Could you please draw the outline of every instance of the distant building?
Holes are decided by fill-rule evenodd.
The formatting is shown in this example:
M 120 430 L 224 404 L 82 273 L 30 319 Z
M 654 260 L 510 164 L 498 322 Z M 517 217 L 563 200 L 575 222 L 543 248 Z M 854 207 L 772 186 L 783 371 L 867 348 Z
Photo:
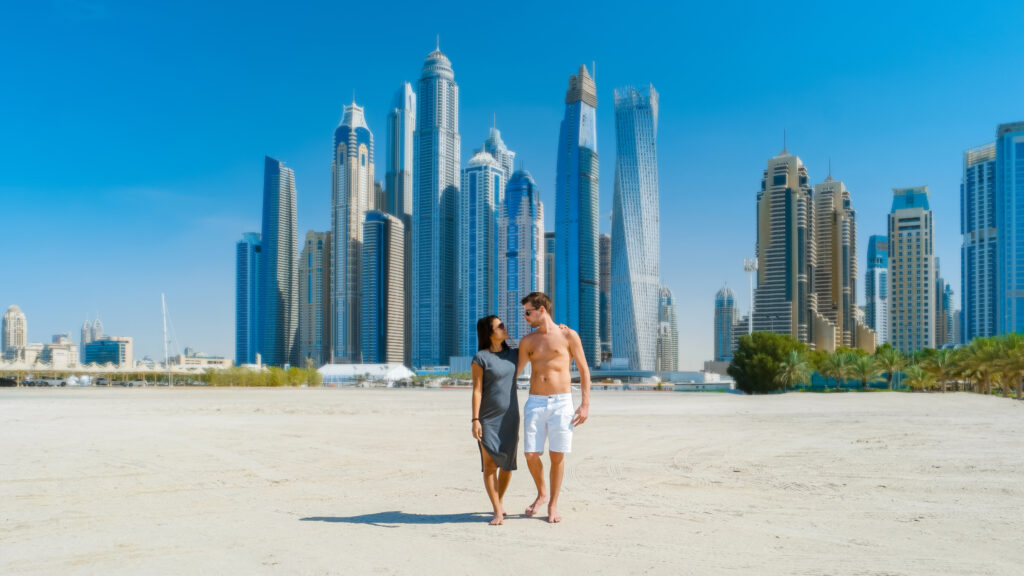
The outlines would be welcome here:
M 997 284 L 997 298 L 996 305 L 998 334 L 1024 332 L 1024 208 L 1024 129 L 1024 122 L 999 125 L 997 129 L 995 190 L 996 234 L 998 239 L 996 280 Z
M 374 210 L 366 212 L 363 228 L 362 256 L 361 271 L 362 275 L 361 346 L 363 359 L 368 363 L 403 363 L 407 355 L 405 347 L 406 340 L 404 284 L 404 243 L 406 236 L 402 221 L 396 217 L 381 211 Z
M 658 354 L 656 370 L 660 372 L 674 372 L 679 370 L 679 346 L 678 329 L 673 294 L 667 286 L 661 286 L 659 294 L 659 324 L 657 345 L 658 349 Z
M 258 333 L 260 340 L 259 350 L 264 364 L 282 367 L 295 359 L 298 316 L 297 264 L 298 248 L 296 217 L 296 190 L 294 172 L 280 161 L 266 156 L 265 163 L 260 262 L 259 266 L 258 309 L 259 326 Z
M 601 362 L 611 359 L 613 351 L 612 346 L 611 307 L 611 235 L 602 233 L 599 237 L 600 267 L 600 283 L 599 316 L 601 351 Z
M 488 138 L 484 141 L 483 151 L 491 155 L 501 169 L 503 174 L 502 191 L 506 188 L 508 182 L 514 172 L 514 163 L 515 153 L 507 148 L 501 137 L 500 132 L 496 127 L 492 126 L 490 130 Z M 498 201 L 499 203 L 504 199 L 499 196 Z
M 825 181 L 814 188 L 815 216 L 815 229 L 816 275 L 814 282 L 817 310 L 830 324 L 829 328 L 835 330 L 837 346 L 857 347 L 856 304 L 857 259 L 856 212 L 852 209 L 851 195 L 842 181 L 834 180 L 830 174 Z
M 505 177 L 502 168 L 488 152 L 478 151 L 462 171 L 461 189 L 458 196 L 457 241 L 457 274 L 451 281 L 457 283 L 458 339 L 458 355 L 471 357 L 477 352 L 476 322 L 481 317 L 497 313 L 499 286 L 498 263 L 500 259 L 498 242 L 499 226 L 496 220 L 500 209 L 499 203 L 504 194 Z M 512 319 L 504 319 L 507 324 Z
M 888 270 L 888 236 L 873 235 L 868 240 L 867 267 L 865 278 L 865 323 L 875 332 L 879 344 L 888 342 L 888 290 L 887 286 Z
M 8 349 L 19 349 L 24 348 L 27 344 L 27 327 L 26 316 L 17 305 L 11 305 L 7 310 L 3 316 L 2 339 L 2 347 L 0 347 L 0 352 L 6 353 Z
M 404 361 L 407 365 L 411 365 L 411 360 L 412 258 L 412 218 L 413 196 L 414 134 L 416 123 L 416 95 L 410 83 L 405 82 L 394 97 L 387 122 L 387 139 L 386 178 L 385 183 L 387 202 L 382 210 L 402 221 L 405 233 L 403 245 L 404 255 L 404 265 L 402 269 L 404 292 L 404 308 L 405 341 L 403 346 L 406 355 Z
M 929 207 L 927 186 L 912 188 L 895 189 L 892 208 L 888 218 L 889 275 L 890 289 L 889 315 L 890 341 L 901 352 L 910 353 L 926 347 L 935 347 L 935 315 L 936 305 L 934 257 L 933 245 L 934 237 L 932 214 Z
M 331 256 L 332 232 L 322 232 L 308 231 L 299 263 L 299 346 L 300 366 L 305 367 L 307 360 L 317 367 L 330 362 L 332 353 L 331 342 L 332 314 L 331 309 L 332 295 L 330 286 L 333 260 Z
M 997 249 L 999 237 L 996 226 L 996 144 L 991 143 L 966 150 L 963 157 L 963 172 L 961 186 L 961 216 L 960 229 L 962 237 L 961 256 L 961 309 L 964 313 L 963 330 L 964 340 L 969 341 L 976 337 L 989 337 L 998 334 L 997 317 Z
M 236 244 L 235 329 L 235 360 L 239 365 L 255 363 L 261 342 L 259 331 L 261 327 L 259 308 L 259 296 L 261 249 L 260 234 L 251 232 L 243 234 L 243 239 Z M 86 339 L 88 320 L 82 330 L 83 347 L 91 341 Z
M 558 301 L 555 292 L 555 232 L 547 231 L 544 235 L 545 250 L 544 254 L 545 284 L 544 293 L 554 302 Z
M 714 320 L 714 362 L 728 362 L 732 360 L 737 338 L 735 332 L 738 327 L 741 333 L 746 333 L 745 326 L 739 328 L 739 313 L 736 307 L 736 295 L 728 286 L 723 286 L 717 293 L 715 297 Z
M 186 348 L 183 354 L 176 355 L 169 358 L 169 364 L 173 366 L 186 367 L 195 366 L 205 368 L 229 368 L 233 365 L 229 358 L 194 352 L 191 348 Z
M 79 362 L 79 347 L 71 341 L 70 334 L 57 334 L 52 337 L 51 342 L 45 345 L 39 358 L 39 360 L 48 364 L 53 368 L 57 369 L 75 367 Z
M 543 205 L 540 199 L 540 192 L 530 173 L 524 170 L 517 170 L 512 176 L 506 189 L 505 200 L 500 209 L 498 221 L 498 314 L 506 324 L 511 339 L 517 342 L 531 330 L 522 312 L 521 299 L 531 292 L 543 289 L 545 278 L 544 255 Z M 554 310 L 558 311 L 558 302 L 552 302 Z
M 118 337 L 106 336 L 91 342 L 85 346 L 85 364 L 103 365 L 108 363 L 120 367 L 129 367 L 134 366 L 133 359 L 133 339 L 129 337 Z

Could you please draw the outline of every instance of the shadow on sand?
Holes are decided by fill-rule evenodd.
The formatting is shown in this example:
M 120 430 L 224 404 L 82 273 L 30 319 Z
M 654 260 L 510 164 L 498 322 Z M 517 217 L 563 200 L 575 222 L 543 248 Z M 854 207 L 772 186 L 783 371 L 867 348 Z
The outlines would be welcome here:
M 311 521 L 337 523 L 363 524 L 383 527 L 396 528 L 402 525 L 427 525 L 465 523 L 487 523 L 493 515 L 486 513 L 429 514 L 408 513 L 399 511 L 390 511 L 346 517 L 310 517 L 302 518 L 301 521 Z

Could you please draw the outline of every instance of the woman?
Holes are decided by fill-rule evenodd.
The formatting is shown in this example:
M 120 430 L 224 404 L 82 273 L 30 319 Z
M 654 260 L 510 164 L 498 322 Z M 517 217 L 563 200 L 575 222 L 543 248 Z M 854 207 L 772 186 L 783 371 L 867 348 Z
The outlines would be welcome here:
M 480 449 L 485 489 L 493 507 L 494 516 L 490 525 L 502 525 L 504 516 L 502 500 L 509 483 L 511 472 L 516 469 L 516 459 L 520 418 L 515 375 L 518 352 L 506 343 L 508 336 L 504 323 L 497 316 L 491 315 L 477 320 L 478 350 L 472 361 L 472 431 Z

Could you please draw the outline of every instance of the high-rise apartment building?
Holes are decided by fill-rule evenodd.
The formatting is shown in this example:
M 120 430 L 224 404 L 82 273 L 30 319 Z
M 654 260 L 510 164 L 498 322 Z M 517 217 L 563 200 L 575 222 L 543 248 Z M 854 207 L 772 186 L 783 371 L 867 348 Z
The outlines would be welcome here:
M 332 232 L 307 231 L 299 263 L 299 356 L 302 367 L 309 363 L 315 368 L 330 362 L 332 353 L 331 342 L 332 315 L 331 310 L 332 295 L 331 286 L 332 259 L 331 254 Z
M 602 233 L 599 237 L 599 263 L 600 268 L 599 279 L 599 317 L 601 356 L 601 363 L 611 359 L 612 355 L 611 301 L 611 235 Z
M 490 129 L 488 138 L 484 141 L 483 151 L 491 155 L 498 164 L 504 175 L 502 190 L 514 172 L 514 165 L 515 153 L 507 148 L 501 137 L 500 132 L 496 127 L 492 126 Z
M 888 342 L 888 236 L 872 235 L 868 240 L 867 267 L 865 277 L 865 319 L 867 326 L 875 332 L 879 344 Z
M 404 278 L 404 241 L 406 236 L 403 223 L 399 218 L 381 211 L 373 210 L 365 213 L 362 247 L 361 349 L 363 363 L 403 363 L 406 357 Z
M 905 354 L 927 347 L 935 347 L 935 301 L 934 234 L 932 215 L 929 206 L 927 185 L 922 187 L 894 189 L 893 205 L 888 217 L 889 279 L 889 342 Z
M 834 349 L 834 335 L 830 342 L 827 333 L 821 346 L 815 341 L 814 327 L 820 327 L 824 333 L 829 329 L 817 313 L 816 298 L 812 288 L 816 263 L 813 202 L 807 171 L 799 157 L 791 155 L 785 150 L 768 161 L 757 197 L 757 236 L 756 253 L 758 264 L 752 330 L 788 334 L 802 342 L 826 349 Z
M 560 130 L 556 170 L 556 281 L 553 305 L 556 322 L 566 324 L 579 333 L 588 364 L 596 367 L 600 358 L 599 309 L 599 264 L 598 227 L 599 213 L 598 162 L 596 120 L 597 97 L 595 84 L 585 66 L 581 66 L 577 75 L 571 75 L 565 101 L 565 111 Z
M 458 205 L 457 264 L 458 273 L 453 280 L 457 282 L 458 312 L 458 355 L 472 357 L 477 350 L 476 322 L 480 317 L 497 313 L 499 285 L 498 274 L 499 250 L 498 242 L 499 228 L 496 220 L 500 199 L 504 194 L 505 177 L 503 170 L 492 156 L 481 150 L 473 156 L 463 171 Z M 506 324 L 512 320 L 505 319 Z
M 2 339 L 2 347 L 0 347 L 0 353 L 6 353 L 8 349 L 17 349 L 24 348 L 27 344 L 27 324 L 25 315 L 17 305 L 11 305 L 7 310 L 3 316 Z
M 250 232 L 243 234 L 243 239 L 236 244 L 236 289 L 235 334 L 235 363 L 238 365 L 255 363 L 260 344 L 259 331 L 261 327 L 259 305 L 259 285 L 261 274 L 261 242 L 259 233 Z M 86 327 L 83 325 L 82 351 L 91 340 L 91 326 L 89 327 L 90 337 L 86 340 Z
M 816 186 L 814 190 L 815 218 L 815 235 L 817 263 L 814 285 L 818 311 L 834 328 L 837 340 L 838 346 L 857 347 L 857 329 L 855 316 L 857 267 L 856 244 L 856 214 L 852 207 L 850 194 L 842 181 L 834 180 L 830 174 L 823 183 Z
M 261 244 L 260 280 L 258 289 L 260 327 L 258 331 L 261 343 L 259 348 L 264 365 L 283 366 L 292 362 L 295 358 L 298 317 L 297 265 L 298 249 L 296 214 L 296 190 L 294 172 L 280 161 L 267 157 L 265 163 Z
M 104 331 L 104 327 L 99 317 L 97 317 L 93 322 L 91 332 L 91 340 L 94 341 L 103 338 L 105 334 Z
M 996 148 L 996 175 L 995 179 L 996 233 L 998 239 L 996 280 L 997 284 L 997 329 L 1000 334 L 1024 331 L 1024 122 L 999 125 L 997 129 Z
M 460 142 L 458 123 L 458 90 L 450 60 L 438 48 L 426 57 L 417 89 L 416 129 L 414 139 L 414 198 L 412 255 L 412 363 L 417 367 L 446 365 L 457 348 L 456 311 L 456 284 L 453 280 L 456 270 L 456 200 L 459 186 Z
M 332 328 L 334 361 L 344 363 L 358 363 L 362 361 L 360 350 L 360 271 L 363 222 L 367 211 L 375 208 L 374 153 L 373 136 L 366 123 L 363 108 L 354 103 L 345 107 L 343 119 L 335 131 L 332 165 L 332 235 L 333 279 Z
M 544 292 L 553 302 L 557 301 L 555 293 L 555 255 L 556 251 L 555 240 L 555 232 L 547 231 L 544 235 L 544 245 L 545 249 L 544 264 L 545 275 Z
M 961 218 L 960 227 L 962 236 L 961 257 L 961 309 L 964 313 L 963 334 L 966 341 L 979 337 L 989 337 L 997 334 L 997 308 L 996 295 L 997 247 L 995 190 L 996 186 L 996 147 L 993 142 L 985 145 L 969 149 L 964 152 L 961 188 Z
M 736 339 L 735 333 L 739 325 L 739 313 L 736 307 L 736 297 L 734 291 L 727 286 L 723 286 L 716 294 L 715 298 L 714 319 L 714 362 L 730 362 L 733 357 Z M 746 333 L 745 327 L 742 327 L 741 332 Z
M 403 346 L 406 355 L 404 361 L 408 365 L 411 361 L 411 328 L 412 246 L 412 231 L 414 135 L 416 124 L 416 95 L 410 83 L 406 82 L 394 97 L 388 120 L 386 191 L 387 201 L 383 210 L 401 220 L 405 235 L 403 246 L 403 268 L 405 341 Z
M 659 292 L 659 303 L 658 307 L 659 313 L 659 323 L 657 345 L 657 355 L 656 370 L 660 372 L 674 372 L 679 370 L 678 357 L 678 331 L 673 294 L 667 286 L 661 286 Z
M 530 173 L 524 170 L 517 170 L 508 182 L 504 201 L 500 208 L 498 223 L 498 313 L 506 324 L 510 338 L 517 342 L 531 330 L 522 312 L 520 300 L 530 293 L 542 290 L 545 278 L 544 261 L 544 250 L 543 205 L 540 200 L 540 193 Z M 557 302 L 552 305 L 557 310 Z
M 616 154 L 611 243 L 611 313 L 613 350 L 616 357 L 626 358 L 632 370 L 656 370 L 658 330 L 658 301 L 660 289 L 660 243 L 659 194 L 657 160 L 658 95 L 652 85 L 642 89 L 626 88 L 614 90 L 614 103 L 616 134 Z

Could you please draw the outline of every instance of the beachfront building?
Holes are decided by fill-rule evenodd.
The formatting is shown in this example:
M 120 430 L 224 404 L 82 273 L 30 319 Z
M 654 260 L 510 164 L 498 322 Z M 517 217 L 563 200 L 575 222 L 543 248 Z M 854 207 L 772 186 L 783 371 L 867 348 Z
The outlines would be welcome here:
M 85 346 L 84 354 L 85 358 L 84 363 L 101 365 L 110 364 L 120 367 L 129 367 L 134 366 L 133 359 L 133 339 L 129 337 L 121 337 L 105 336 L 91 342 Z
M 296 214 L 296 190 L 294 172 L 276 159 L 265 157 L 265 164 L 261 242 L 258 296 L 260 352 L 263 364 L 274 366 L 283 366 L 294 361 L 298 318 L 297 266 L 298 248 Z
M 578 74 L 571 76 L 565 100 L 565 110 L 560 129 L 556 169 L 556 270 L 555 299 L 553 303 L 555 321 L 572 327 L 578 331 L 588 363 L 596 367 L 600 358 L 599 312 L 599 203 L 596 111 L 597 105 L 596 85 L 585 66 L 580 66 Z
M 602 363 L 612 358 L 612 339 L 611 316 L 611 235 L 602 233 L 599 237 L 599 259 L 600 263 L 599 300 L 599 315 L 601 358 Z
M 657 365 L 658 315 L 658 301 L 660 289 L 659 193 L 657 159 L 658 94 L 651 84 L 641 89 L 630 87 L 614 90 L 614 104 L 616 135 L 616 159 L 611 234 L 611 319 L 614 356 L 628 359 L 630 370 L 655 370 Z
M 332 261 L 331 254 L 331 231 L 321 232 L 307 231 L 303 250 L 299 260 L 299 352 L 300 364 L 303 368 L 310 362 L 315 368 L 331 361 L 331 276 Z
M 483 151 L 489 154 L 495 160 L 502 171 L 503 176 L 502 191 L 506 188 L 508 181 L 511 177 L 514 171 L 514 166 L 515 152 L 509 150 L 501 138 L 500 132 L 494 125 L 490 129 L 488 138 L 484 141 Z M 502 200 L 499 196 L 498 203 Z
M 406 357 L 406 343 L 404 283 L 404 243 L 406 236 L 402 221 L 393 215 L 377 210 L 365 212 L 362 237 L 361 272 L 362 276 L 361 321 L 361 347 L 363 361 L 369 363 L 403 363 Z
M 933 245 L 934 237 L 932 214 L 929 207 L 927 186 L 894 189 L 892 208 L 888 216 L 889 280 L 889 342 L 896 348 L 905 353 L 910 353 L 926 347 L 935 347 L 935 315 L 936 305 L 934 257 Z
M 405 82 L 393 98 L 391 110 L 388 116 L 387 125 L 386 192 L 386 204 L 381 210 L 401 220 L 404 229 L 403 254 L 404 265 L 402 269 L 404 292 L 404 308 L 405 341 L 403 346 L 406 355 L 404 362 L 409 365 L 411 358 L 411 324 L 412 230 L 414 134 L 416 123 L 416 95 L 410 83 Z
M 412 239 L 412 364 L 418 367 L 447 365 L 457 346 L 457 306 L 455 274 L 456 270 L 456 208 L 460 171 L 460 140 L 458 122 L 458 88 L 450 61 L 438 48 L 426 57 L 417 88 L 416 130 L 414 136 L 414 203 Z
M 824 182 L 814 187 L 815 221 L 815 235 L 817 263 L 814 285 L 818 311 L 835 331 L 836 346 L 857 347 L 856 294 L 857 264 L 856 247 L 856 214 L 852 207 L 850 194 L 842 181 L 834 180 L 830 174 Z
M 517 342 L 531 330 L 522 311 L 520 300 L 530 293 L 543 290 L 545 277 L 544 262 L 544 234 L 543 205 L 540 200 L 540 192 L 530 173 L 524 170 L 517 170 L 508 182 L 504 201 L 499 209 L 498 228 L 498 303 L 497 313 L 504 321 L 511 339 Z
M 998 239 L 996 224 L 996 147 L 995 142 L 965 150 L 963 157 L 963 172 L 960 190 L 961 194 L 961 309 L 964 313 L 963 336 L 966 341 L 979 337 L 989 337 L 997 334 L 996 274 L 998 268 L 996 259 Z
M 806 169 L 799 157 L 791 155 L 784 149 L 780 154 L 768 161 L 757 197 L 757 230 L 756 255 L 758 262 L 752 330 L 790 335 L 803 343 L 816 344 L 814 330 L 816 324 L 825 330 L 824 319 L 817 315 L 816 299 L 812 284 L 816 262 L 812 190 Z M 834 351 L 834 328 L 832 345 L 822 347 Z
M 376 197 L 374 183 L 374 151 L 373 136 L 365 120 L 364 109 L 354 103 L 344 107 L 343 119 L 334 132 L 334 144 L 332 164 L 332 238 L 333 277 L 332 328 L 334 362 L 347 363 L 361 363 L 360 342 L 360 269 L 364 214 L 375 207 Z
M 476 323 L 479 318 L 498 312 L 499 277 L 498 273 L 499 251 L 498 241 L 499 229 L 496 220 L 500 199 L 504 194 L 505 177 L 502 168 L 488 152 L 479 151 L 471 159 L 462 173 L 461 188 L 458 195 L 457 274 L 453 281 L 457 281 L 458 315 L 458 355 L 472 357 L 477 351 Z
M 667 286 L 661 286 L 659 293 L 658 318 L 659 324 L 657 346 L 658 352 L 656 370 L 660 372 L 674 372 L 679 370 L 678 328 L 673 294 Z
M 260 233 L 250 232 L 243 234 L 242 239 L 236 245 L 235 363 L 239 365 L 244 364 L 255 364 L 260 344 L 259 333 L 260 325 L 259 302 L 259 288 L 261 253 Z M 87 320 L 82 330 L 82 345 L 83 355 L 85 345 L 92 341 L 90 324 Z M 85 339 L 88 325 L 89 338 Z
M 24 348 L 27 344 L 27 324 L 26 317 L 18 305 L 11 305 L 7 310 L 3 316 L 2 337 L 2 346 L 0 346 L 0 355 L 5 355 L 10 348 L 12 350 Z
M 878 345 L 888 341 L 888 291 L 887 287 L 888 267 L 888 241 L 887 236 L 879 235 L 872 235 L 868 240 L 867 267 L 865 278 L 865 324 L 876 333 Z
M 997 294 L 996 305 L 998 334 L 1005 334 L 1024 331 L 1024 121 L 997 126 L 995 191 L 997 250 Z
M 544 292 L 553 302 L 557 301 L 555 294 L 555 232 L 547 231 L 544 235 L 544 267 L 545 273 Z
M 714 312 L 714 362 L 731 362 L 736 344 L 736 332 L 738 327 L 742 333 L 746 333 L 745 326 L 739 326 L 739 313 L 736 307 L 736 296 L 732 289 L 725 285 L 716 293 Z

